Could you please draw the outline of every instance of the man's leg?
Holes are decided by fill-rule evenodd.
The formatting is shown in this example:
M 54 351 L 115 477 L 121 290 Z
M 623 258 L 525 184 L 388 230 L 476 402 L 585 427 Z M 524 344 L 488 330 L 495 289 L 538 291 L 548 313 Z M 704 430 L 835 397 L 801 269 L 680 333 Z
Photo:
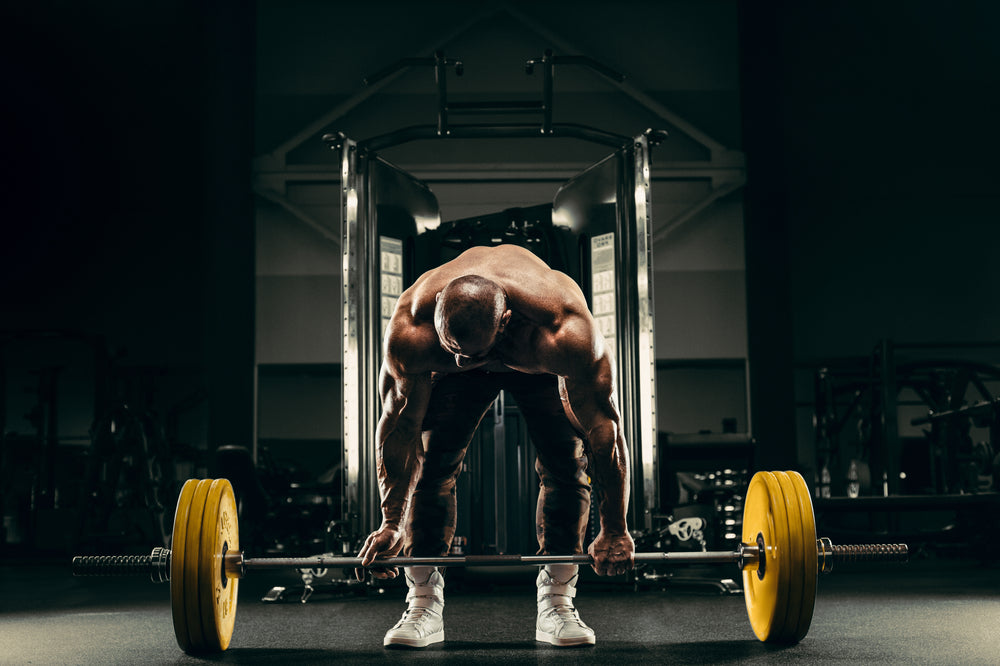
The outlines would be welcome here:
M 457 525 L 456 484 L 468 446 L 480 422 L 500 390 L 496 374 L 474 370 L 445 376 L 435 383 L 423 426 L 424 459 L 421 474 L 411 501 L 410 520 L 404 541 L 403 556 L 434 557 L 448 555 Z
M 557 379 L 553 376 L 518 377 L 512 392 L 525 418 L 537 454 L 535 468 L 541 482 L 536 513 L 536 527 L 540 554 L 574 554 L 583 552 L 583 541 L 589 517 L 591 493 L 583 441 L 566 417 L 558 392 Z M 573 602 L 578 574 L 577 565 L 547 565 L 540 570 L 536 580 L 537 594 L 536 640 L 558 646 L 591 645 L 595 643 L 594 632 L 580 618 Z
M 456 482 L 469 443 L 480 421 L 499 390 L 491 375 L 482 372 L 471 371 L 444 376 L 435 383 L 423 426 L 424 459 L 420 478 L 412 498 L 402 554 L 406 556 L 433 557 L 446 555 L 449 551 L 457 524 Z M 436 567 L 404 567 L 408 607 L 401 619 L 384 637 L 384 646 L 424 647 L 444 640 L 442 611 L 444 606 L 444 577 Z

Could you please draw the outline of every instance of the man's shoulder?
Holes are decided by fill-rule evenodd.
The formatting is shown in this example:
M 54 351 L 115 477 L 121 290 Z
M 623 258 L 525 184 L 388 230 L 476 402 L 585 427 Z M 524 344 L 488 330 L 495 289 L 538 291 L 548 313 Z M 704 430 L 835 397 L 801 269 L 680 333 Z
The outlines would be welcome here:
M 410 374 L 429 371 L 431 358 L 438 347 L 438 339 L 432 323 L 416 321 L 411 318 L 394 318 L 387 333 L 385 348 L 386 361 L 397 371 Z
M 531 341 L 538 363 L 548 371 L 563 376 L 587 372 L 603 354 L 604 345 L 599 333 L 596 329 L 592 318 L 585 313 L 573 312 L 566 312 L 550 326 L 542 326 L 537 329 Z

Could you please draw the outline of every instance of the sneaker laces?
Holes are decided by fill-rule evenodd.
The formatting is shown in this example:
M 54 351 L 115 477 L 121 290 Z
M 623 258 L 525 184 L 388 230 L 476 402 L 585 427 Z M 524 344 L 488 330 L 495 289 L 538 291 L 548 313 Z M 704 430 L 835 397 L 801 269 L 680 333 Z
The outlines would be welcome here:
M 421 607 L 417 607 L 415 608 L 410 608 L 406 609 L 399 623 L 400 625 L 405 624 L 416 624 L 420 622 L 427 613 L 428 609 Z
M 579 616 L 578 611 L 573 605 L 564 603 L 551 606 L 542 612 L 542 616 L 555 616 L 555 619 L 565 625 L 571 623 L 583 627 L 584 623 Z
M 429 619 L 436 614 L 430 607 L 415 606 L 407 608 L 404 612 L 402 617 L 397 623 L 395 628 L 401 628 L 409 624 L 415 630 L 422 629 L 421 625 L 425 619 Z

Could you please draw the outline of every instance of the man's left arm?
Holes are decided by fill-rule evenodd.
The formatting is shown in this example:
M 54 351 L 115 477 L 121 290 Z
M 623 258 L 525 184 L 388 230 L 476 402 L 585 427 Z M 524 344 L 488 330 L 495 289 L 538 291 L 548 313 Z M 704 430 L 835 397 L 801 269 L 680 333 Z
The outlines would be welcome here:
M 589 446 L 590 471 L 604 498 L 599 509 L 600 531 L 588 550 L 594 561 L 593 567 L 599 575 L 619 575 L 634 566 L 634 543 L 628 531 L 627 519 L 630 485 L 630 460 L 615 395 L 614 364 L 603 340 L 588 322 L 580 322 L 586 324 L 562 339 L 562 358 L 568 361 L 565 374 L 560 373 L 560 390 L 567 415 L 584 436 Z

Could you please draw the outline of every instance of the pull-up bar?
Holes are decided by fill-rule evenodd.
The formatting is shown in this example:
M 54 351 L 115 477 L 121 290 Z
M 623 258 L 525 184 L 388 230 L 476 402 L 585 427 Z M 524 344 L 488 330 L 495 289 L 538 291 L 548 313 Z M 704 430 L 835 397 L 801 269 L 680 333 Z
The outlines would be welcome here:
M 415 66 L 430 66 L 434 68 L 438 97 L 437 125 L 410 126 L 359 142 L 358 149 L 375 151 L 416 140 L 450 138 L 516 138 L 561 137 L 579 139 L 619 148 L 629 143 L 631 138 L 584 125 L 553 122 L 553 70 L 556 65 L 582 65 L 617 83 L 624 81 L 624 75 L 587 56 L 555 56 L 548 48 L 541 58 L 526 60 L 525 73 L 531 75 L 538 66 L 542 71 L 542 101 L 516 101 L 447 102 L 447 69 L 453 66 L 456 76 L 464 75 L 463 61 L 447 58 L 440 50 L 430 57 L 415 57 L 405 58 L 363 79 L 364 85 L 369 86 L 404 68 Z M 450 124 L 449 114 L 526 114 L 542 113 L 541 125 L 515 124 Z M 340 132 L 324 135 L 323 139 L 330 148 L 339 149 L 345 136 Z M 647 130 L 647 136 L 658 142 L 667 134 L 663 131 Z

